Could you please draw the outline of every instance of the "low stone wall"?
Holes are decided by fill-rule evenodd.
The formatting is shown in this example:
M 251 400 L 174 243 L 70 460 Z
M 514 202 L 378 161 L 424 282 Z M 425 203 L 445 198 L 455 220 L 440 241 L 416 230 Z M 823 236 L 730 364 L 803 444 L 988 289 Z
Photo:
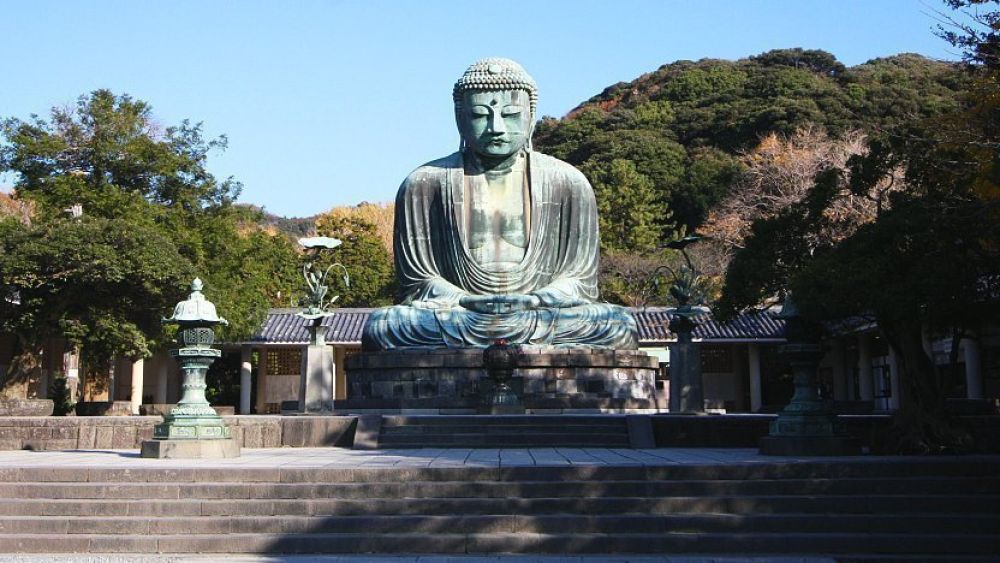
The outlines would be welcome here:
M 138 449 L 143 440 L 151 439 L 154 425 L 163 419 L 157 416 L 102 417 L 22 417 L 0 418 L 0 450 Z M 353 442 L 357 417 L 343 416 L 228 416 L 222 418 L 233 431 L 233 435 L 244 448 L 350 446 Z

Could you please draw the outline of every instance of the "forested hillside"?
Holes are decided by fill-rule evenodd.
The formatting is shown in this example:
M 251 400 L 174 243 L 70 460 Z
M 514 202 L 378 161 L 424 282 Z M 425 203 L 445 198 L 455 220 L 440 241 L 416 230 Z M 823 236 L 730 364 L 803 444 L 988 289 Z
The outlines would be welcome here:
M 599 198 L 617 198 L 614 204 L 604 206 L 626 217 L 650 218 L 666 237 L 679 225 L 692 229 L 704 223 L 709 211 L 723 199 L 744 168 L 739 155 L 756 147 L 770 132 L 786 137 L 812 124 L 834 139 L 854 130 L 869 132 L 889 129 L 905 121 L 931 116 L 957 107 L 959 92 L 965 80 L 957 65 L 934 61 L 915 54 L 902 54 L 847 68 L 828 52 L 786 48 L 735 61 L 709 59 L 669 63 L 631 82 L 612 85 L 560 119 L 544 118 L 535 131 L 535 148 L 579 166 L 593 181 Z M 630 198 L 638 208 L 628 209 L 629 199 L 616 192 L 633 189 L 646 190 L 655 200 L 643 203 L 641 198 Z M 627 178 L 626 184 L 603 189 L 605 178 Z M 628 246 L 627 241 L 608 240 L 607 247 Z M 650 237 L 632 236 L 631 240 L 646 240 Z

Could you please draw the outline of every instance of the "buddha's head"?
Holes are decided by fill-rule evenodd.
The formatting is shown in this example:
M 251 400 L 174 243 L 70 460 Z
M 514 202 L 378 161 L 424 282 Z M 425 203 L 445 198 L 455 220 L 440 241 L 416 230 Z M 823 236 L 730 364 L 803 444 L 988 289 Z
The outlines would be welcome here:
M 479 156 L 494 160 L 509 157 L 529 145 L 534 124 L 537 99 L 537 87 L 532 77 L 516 62 L 503 58 L 487 58 L 476 62 L 468 68 L 454 86 L 453 93 L 457 125 L 465 147 L 471 149 Z

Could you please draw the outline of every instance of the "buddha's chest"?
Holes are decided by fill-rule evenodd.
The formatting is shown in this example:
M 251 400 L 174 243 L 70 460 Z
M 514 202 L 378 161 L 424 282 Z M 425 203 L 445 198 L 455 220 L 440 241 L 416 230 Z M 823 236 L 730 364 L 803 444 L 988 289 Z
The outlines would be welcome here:
M 528 243 L 529 217 L 529 203 L 523 174 L 512 173 L 496 177 L 479 176 L 470 186 L 466 201 L 467 235 L 466 240 L 470 252 L 479 264 L 491 269 L 508 269 L 521 261 L 524 257 Z

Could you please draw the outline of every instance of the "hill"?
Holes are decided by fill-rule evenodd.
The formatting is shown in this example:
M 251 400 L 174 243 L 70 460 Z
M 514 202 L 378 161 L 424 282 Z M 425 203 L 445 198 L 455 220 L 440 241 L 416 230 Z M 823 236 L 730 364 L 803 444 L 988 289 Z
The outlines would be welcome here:
M 667 236 L 677 225 L 693 229 L 703 223 L 710 209 L 722 200 L 743 170 L 738 155 L 753 148 L 768 134 L 791 135 L 801 127 L 816 126 L 835 137 L 854 130 L 868 131 L 889 129 L 907 120 L 935 115 L 958 106 L 964 79 L 958 65 L 931 60 L 914 53 L 875 59 L 848 69 L 831 54 L 820 50 L 782 49 L 735 61 L 709 59 L 673 62 L 627 83 L 616 84 L 581 104 L 562 119 L 544 117 L 537 127 L 534 142 L 536 148 L 580 167 L 589 176 L 600 175 L 615 159 L 632 161 L 637 172 L 651 180 L 660 209 L 668 209 L 674 214 L 663 235 Z

